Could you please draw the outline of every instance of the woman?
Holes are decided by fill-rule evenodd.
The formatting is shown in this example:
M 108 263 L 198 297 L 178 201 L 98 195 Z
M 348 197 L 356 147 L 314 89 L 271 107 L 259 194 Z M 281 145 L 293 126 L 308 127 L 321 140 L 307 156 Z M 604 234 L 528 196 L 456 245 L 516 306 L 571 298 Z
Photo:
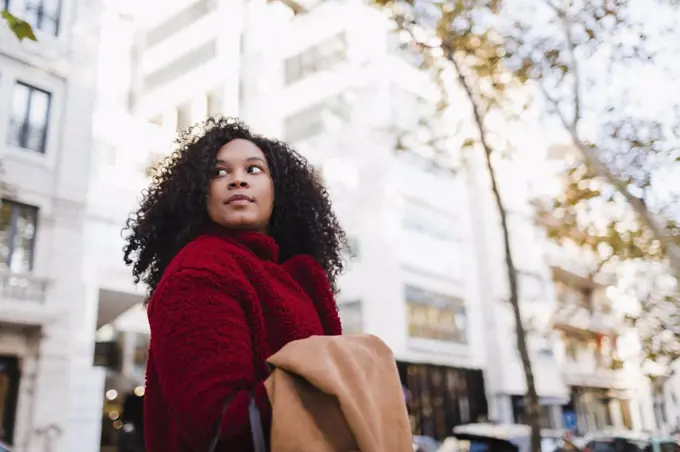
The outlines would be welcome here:
M 179 136 L 179 148 L 157 172 L 137 212 L 128 219 L 125 252 L 125 263 L 132 264 L 135 278 L 149 286 L 148 315 L 151 333 L 147 370 L 145 429 L 147 452 L 206 452 L 217 431 L 220 437 L 217 450 L 248 451 L 253 449 L 247 408 L 252 394 L 260 410 L 265 433 L 271 420 L 269 404 L 263 382 L 268 376 L 267 358 L 289 342 L 315 335 L 340 335 L 341 327 L 333 295 L 337 277 L 343 269 L 342 258 L 346 238 L 331 208 L 328 195 L 306 160 L 285 144 L 253 134 L 236 119 L 208 119 L 199 137 L 192 131 Z

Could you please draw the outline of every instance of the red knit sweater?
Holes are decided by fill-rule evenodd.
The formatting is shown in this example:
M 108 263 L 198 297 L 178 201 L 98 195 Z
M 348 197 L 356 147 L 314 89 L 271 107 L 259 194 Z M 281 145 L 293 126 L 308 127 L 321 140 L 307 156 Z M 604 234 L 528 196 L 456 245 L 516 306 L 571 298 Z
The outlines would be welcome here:
M 235 452 L 252 451 L 252 443 L 247 412 L 248 390 L 254 389 L 266 433 L 271 421 L 271 411 L 263 383 L 268 373 L 266 359 L 290 341 L 323 334 L 341 335 L 341 327 L 334 300 L 324 271 L 311 257 L 304 255 L 295 256 L 282 264 L 278 263 L 278 247 L 271 237 L 251 232 L 227 232 L 202 235 L 187 245 L 169 264 L 148 306 L 151 335 L 148 359 L 145 404 L 145 431 L 147 452 L 206 452 L 219 424 L 222 437 L 217 450 Z M 225 415 L 221 417 L 224 401 L 230 396 L 234 396 Z

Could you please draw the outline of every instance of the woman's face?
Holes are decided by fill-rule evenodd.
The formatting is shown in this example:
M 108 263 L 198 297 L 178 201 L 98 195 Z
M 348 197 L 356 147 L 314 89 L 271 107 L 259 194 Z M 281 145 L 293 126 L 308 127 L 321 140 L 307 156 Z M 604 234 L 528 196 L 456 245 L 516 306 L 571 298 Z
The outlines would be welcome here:
M 207 212 L 212 221 L 226 228 L 251 230 L 266 233 L 274 202 L 274 188 L 270 170 L 264 154 L 254 143 L 244 139 L 235 139 L 226 144 L 218 151 L 216 165 L 209 187 L 207 202 Z

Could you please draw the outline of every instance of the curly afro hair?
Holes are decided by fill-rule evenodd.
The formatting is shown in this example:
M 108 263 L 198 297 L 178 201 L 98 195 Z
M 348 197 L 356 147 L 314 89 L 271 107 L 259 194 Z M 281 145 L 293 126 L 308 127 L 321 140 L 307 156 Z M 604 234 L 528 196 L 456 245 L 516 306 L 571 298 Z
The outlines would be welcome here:
M 298 254 L 308 254 L 319 263 L 326 272 L 331 288 L 337 293 L 336 279 L 343 269 L 343 252 L 347 246 L 345 234 L 332 210 L 328 194 L 308 161 L 285 143 L 253 134 L 242 122 L 233 118 L 218 117 L 209 119 L 181 133 L 176 141 L 176 150 L 154 169 L 150 187 L 143 192 L 143 198 L 139 209 L 131 214 L 123 231 L 127 244 L 123 247 L 125 264 L 132 266 L 135 283 L 142 281 L 147 285 L 149 299 L 159 282 L 167 265 L 180 250 L 212 224 L 205 209 L 209 183 L 216 164 L 216 156 L 220 148 L 233 139 L 246 139 L 257 145 L 265 155 L 273 177 L 275 203 L 267 232 L 278 242 L 281 261 Z

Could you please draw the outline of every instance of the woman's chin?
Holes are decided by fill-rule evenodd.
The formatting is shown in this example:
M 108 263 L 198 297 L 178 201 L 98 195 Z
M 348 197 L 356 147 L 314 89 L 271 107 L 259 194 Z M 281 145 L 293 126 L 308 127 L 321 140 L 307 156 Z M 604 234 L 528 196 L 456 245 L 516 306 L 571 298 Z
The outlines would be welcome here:
M 219 222 L 222 226 L 228 229 L 241 230 L 245 230 L 260 231 L 262 228 L 261 223 L 255 219 L 245 215 L 234 218 L 231 218 L 227 221 Z

